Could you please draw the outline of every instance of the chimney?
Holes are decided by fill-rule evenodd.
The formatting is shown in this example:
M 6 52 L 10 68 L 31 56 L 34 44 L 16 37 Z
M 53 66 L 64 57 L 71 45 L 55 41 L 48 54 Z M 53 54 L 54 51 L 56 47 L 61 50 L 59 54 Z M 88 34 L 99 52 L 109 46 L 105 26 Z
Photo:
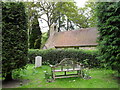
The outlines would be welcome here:
M 55 23 L 51 25 L 50 30 L 50 36 L 54 35 L 56 31 L 57 32 L 58 32 L 58 28 L 56 24 Z

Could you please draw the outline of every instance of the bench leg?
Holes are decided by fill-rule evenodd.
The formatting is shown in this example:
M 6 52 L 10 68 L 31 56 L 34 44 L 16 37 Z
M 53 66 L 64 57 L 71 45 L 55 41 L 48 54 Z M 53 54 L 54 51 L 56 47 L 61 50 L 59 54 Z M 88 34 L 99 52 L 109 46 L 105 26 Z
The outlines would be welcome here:
M 52 73 L 52 77 L 55 81 L 55 72 Z
M 80 69 L 80 74 L 83 79 L 84 75 L 83 74 L 85 73 L 81 70 Z
M 66 76 L 66 72 L 65 70 L 65 74 Z
M 77 74 L 79 78 L 80 76 L 80 71 L 77 71 Z
M 54 79 L 54 73 L 55 72 L 51 71 L 52 75 L 52 79 Z

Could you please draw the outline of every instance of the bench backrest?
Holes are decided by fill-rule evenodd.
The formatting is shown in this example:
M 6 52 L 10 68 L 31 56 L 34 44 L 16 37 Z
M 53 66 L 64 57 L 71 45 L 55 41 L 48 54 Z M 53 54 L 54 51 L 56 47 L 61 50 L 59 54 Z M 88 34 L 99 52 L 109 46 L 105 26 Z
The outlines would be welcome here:
M 81 64 L 74 59 L 70 58 L 67 58 L 63 59 L 60 63 L 55 65 L 54 68 L 58 68 L 58 67 L 62 69 L 60 70 L 67 69 L 72 69 L 70 68 L 74 69 L 77 68 L 81 68 Z

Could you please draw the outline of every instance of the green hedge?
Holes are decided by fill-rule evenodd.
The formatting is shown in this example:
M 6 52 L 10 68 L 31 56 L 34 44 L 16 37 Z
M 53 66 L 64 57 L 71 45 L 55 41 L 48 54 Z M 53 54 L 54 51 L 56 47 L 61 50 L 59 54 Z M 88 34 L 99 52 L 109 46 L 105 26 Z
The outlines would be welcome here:
M 58 49 L 43 50 L 34 49 L 30 49 L 28 53 L 29 60 L 28 63 L 34 63 L 35 61 L 35 57 L 38 56 L 42 56 L 43 64 L 51 64 L 53 65 L 60 62 L 62 59 L 67 58 L 74 58 L 78 61 L 86 65 L 86 66 L 93 67 L 98 67 L 100 66 L 100 62 L 95 58 L 99 55 L 97 55 L 97 50 L 91 50 L 93 51 L 89 50 L 84 50 L 70 49 L 56 50 Z
M 27 57 L 28 48 L 27 35 L 27 20 L 26 16 L 27 18 L 25 11 L 25 7 L 23 3 L 21 2 L 13 3 L 15 2 L 2 2 L 2 74 L 4 78 L 5 76 L 5 80 L 11 80 L 12 78 L 12 72 L 14 69 L 18 69 L 23 67 L 28 63 L 26 62 L 28 58 Z
M 108 67 L 106 68 L 111 67 L 113 69 L 118 70 L 120 74 L 120 2 L 99 2 L 98 5 L 97 10 L 98 22 L 98 26 L 99 36 L 100 34 L 99 39 L 99 45 L 100 55 L 99 59 L 102 60 L 103 66 Z

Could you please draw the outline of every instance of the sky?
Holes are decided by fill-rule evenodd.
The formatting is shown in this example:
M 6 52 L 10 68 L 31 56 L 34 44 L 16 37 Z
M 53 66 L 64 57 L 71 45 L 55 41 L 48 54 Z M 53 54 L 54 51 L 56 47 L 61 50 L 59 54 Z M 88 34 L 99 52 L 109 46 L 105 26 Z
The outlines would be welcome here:
M 40 22 L 42 21 L 39 20 L 41 27 L 41 31 L 43 32 L 47 32 L 48 30 L 47 23 L 44 21 Z M 87 0 L 73 0 L 75 1 L 77 6 L 80 7 L 84 7 L 86 1 L 89 1 Z M 44 15 L 42 18 L 46 18 Z
M 78 7 L 84 7 L 86 1 L 89 1 L 87 0 L 74 0 L 77 4 Z

